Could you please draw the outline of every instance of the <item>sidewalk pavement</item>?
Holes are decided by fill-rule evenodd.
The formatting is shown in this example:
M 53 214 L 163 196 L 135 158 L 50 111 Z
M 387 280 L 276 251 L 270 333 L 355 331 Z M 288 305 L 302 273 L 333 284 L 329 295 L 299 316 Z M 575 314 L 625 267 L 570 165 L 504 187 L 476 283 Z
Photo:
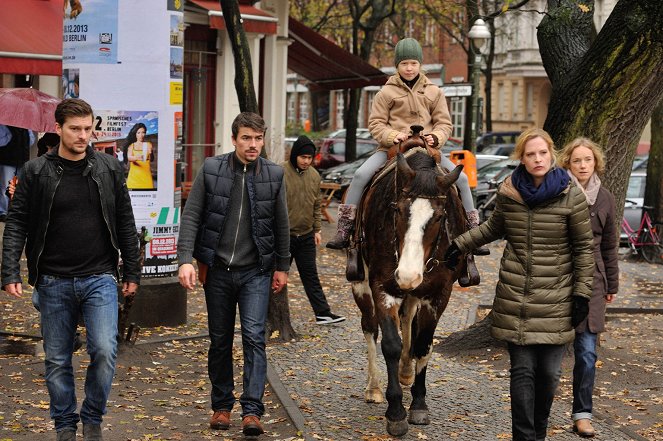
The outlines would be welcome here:
M 265 400 L 268 412 L 263 419 L 268 432 L 263 439 L 294 440 L 388 440 L 384 416 L 386 404 L 366 404 L 363 398 L 366 376 L 366 347 L 350 288 L 344 277 L 344 258 L 341 252 L 320 248 L 318 258 L 320 277 L 333 311 L 349 318 L 346 322 L 334 325 L 316 325 L 296 270 L 291 272 L 289 287 L 291 319 L 300 339 L 286 343 L 268 342 L 268 388 Z M 107 417 L 104 421 L 105 440 L 165 440 L 242 439 L 237 412 L 233 416 L 233 425 L 229 432 L 213 432 L 207 429 L 209 414 L 209 384 L 206 367 L 207 355 L 206 316 L 202 294 L 198 292 L 189 295 L 189 324 L 176 328 L 158 328 L 142 331 L 137 346 L 127 346 L 121 351 Z M 474 360 L 446 356 L 434 351 L 428 366 L 427 385 L 431 422 L 430 426 L 413 426 L 403 439 L 454 440 L 511 439 L 508 370 L 490 368 L 491 361 L 503 359 L 504 353 L 496 350 Z M 48 396 L 44 385 L 42 356 L 34 354 L 35 342 L 21 340 L 13 343 L 12 352 L 25 348 L 25 354 L 0 355 L 0 441 L 52 439 L 52 424 L 48 417 Z M 491 304 L 502 246 L 491 244 L 492 256 L 479 258 L 478 263 L 482 276 L 482 286 L 456 290 L 437 328 L 435 344 L 451 333 L 468 327 L 476 319 L 478 305 Z M 659 291 L 663 285 L 663 273 L 658 265 L 630 264 L 622 267 L 622 284 L 616 308 L 663 308 Z M 17 302 L 4 297 L 2 316 L 3 328 L 38 337 L 38 325 L 28 299 Z M 548 441 L 578 440 L 570 429 L 570 402 L 567 396 L 555 399 L 550 420 Z M 613 441 L 645 439 L 597 412 L 595 416 L 596 439 Z M 75 357 L 76 379 L 80 398 L 87 356 L 80 354 Z M 648 284 L 650 296 L 628 285 L 634 283 Z M 335 224 L 323 224 L 323 238 L 331 237 Z M 241 345 L 238 337 L 234 357 L 241 364 Z M 384 384 L 386 379 L 383 358 L 379 355 Z M 241 372 L 235 371 L 235 383 L 241 386 Z M 404 389 L 404 400 L 408 407 L 409 391 Z

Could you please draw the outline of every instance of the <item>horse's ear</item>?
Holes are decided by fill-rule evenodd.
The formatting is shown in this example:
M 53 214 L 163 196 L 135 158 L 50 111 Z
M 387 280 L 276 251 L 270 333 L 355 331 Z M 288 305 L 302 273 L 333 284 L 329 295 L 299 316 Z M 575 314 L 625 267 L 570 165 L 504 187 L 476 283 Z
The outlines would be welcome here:
M 398 180 L 403 183 L 402 186 L 405 186 L 414 177 L 415 173 L 410 167 L 406 159 L 403 154 L 399 153 L 397 155 L 397 164 Z
M 444 188 L 448 188 L 454 183 L 455 183 L 463 169 L 463 164 L 457 166 L 454 170 L 447 174 L 437 176 L 438 185 Z

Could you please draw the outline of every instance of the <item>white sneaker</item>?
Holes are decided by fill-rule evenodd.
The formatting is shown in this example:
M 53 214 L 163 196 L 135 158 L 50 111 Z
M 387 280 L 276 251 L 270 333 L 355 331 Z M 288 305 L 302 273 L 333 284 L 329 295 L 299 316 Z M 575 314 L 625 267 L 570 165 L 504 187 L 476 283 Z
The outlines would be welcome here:
M 346 318 L 345 317 L 336 315 L 330 312 L 322 315 L 316 315 L 316 324 L 329 324 L 338 323 L 346 320 Z

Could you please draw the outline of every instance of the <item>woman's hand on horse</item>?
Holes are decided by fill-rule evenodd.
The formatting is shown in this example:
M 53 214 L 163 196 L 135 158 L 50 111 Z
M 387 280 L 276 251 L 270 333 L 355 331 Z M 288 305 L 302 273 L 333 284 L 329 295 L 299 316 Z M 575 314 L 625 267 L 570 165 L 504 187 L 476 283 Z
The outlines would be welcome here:
M 458 264 L 461 252 L 457 245 L 453 241 L 445 252 L 444 257 L 444 263 L 447 268 L 454 270 Z

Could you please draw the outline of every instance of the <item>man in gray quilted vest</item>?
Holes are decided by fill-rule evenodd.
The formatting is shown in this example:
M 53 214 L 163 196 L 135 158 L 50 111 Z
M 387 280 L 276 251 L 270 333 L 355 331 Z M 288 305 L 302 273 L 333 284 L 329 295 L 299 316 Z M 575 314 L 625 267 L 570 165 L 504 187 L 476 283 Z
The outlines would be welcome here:
M 204 287 L 207 308 L 210 342 L 208 366 L 209 376 L 212 384 L 211 405 L 213 413 L 210 423 L 211 429 L 226 430 L 231 426 L 230 414 L 235 403 L 232 352 L 236 309 L 239 305 L 244 360 L 243 389 L 240 399 L 243 434 L 256 437 L 264 432 L 260 419 L 264 412 L 263 399 L 266 373 L 265 330 L 271 284 L 275 292 L 280 292 L 286 284 L 290 265 L 288 216 L 283 167 L 259 156 L 264 145 L 265 121 L 255 113 L 243 112 L 236 117 L 232 125 L 232 142 L 235 151 L 206 159 L 194 181 L 182 217 L 178 247 L 179 281 L 187 290 L 195 287 L 196 275 L 192 260 L 197 259 L 200 279 Z

